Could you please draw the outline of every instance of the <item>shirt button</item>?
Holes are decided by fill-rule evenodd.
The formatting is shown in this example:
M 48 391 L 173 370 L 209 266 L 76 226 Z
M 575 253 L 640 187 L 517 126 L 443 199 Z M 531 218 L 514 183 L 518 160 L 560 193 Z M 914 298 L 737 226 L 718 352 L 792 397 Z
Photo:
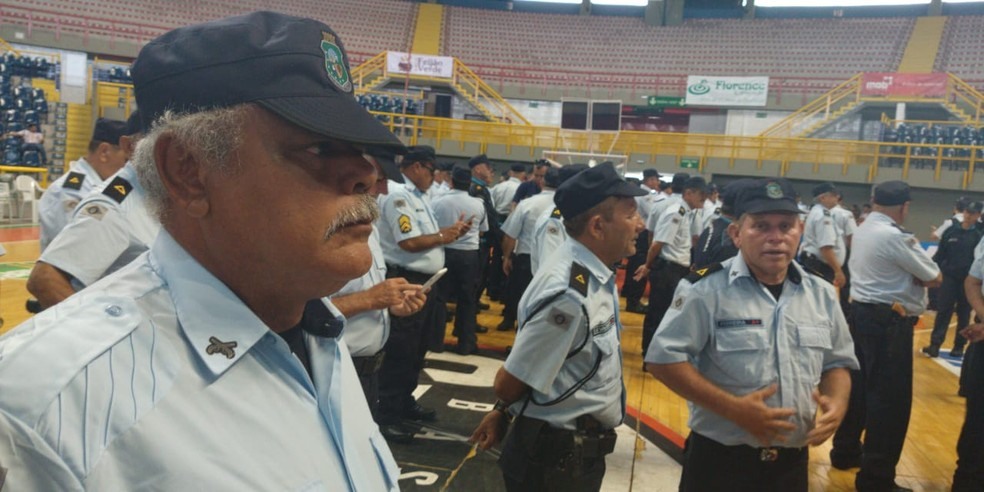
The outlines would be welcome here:
M 122 315 L 123 311 L 121 307 L 116 305 L 111 305 L 105 308 L 105 312 L 109 315 L 113 317 L 118 317 Z

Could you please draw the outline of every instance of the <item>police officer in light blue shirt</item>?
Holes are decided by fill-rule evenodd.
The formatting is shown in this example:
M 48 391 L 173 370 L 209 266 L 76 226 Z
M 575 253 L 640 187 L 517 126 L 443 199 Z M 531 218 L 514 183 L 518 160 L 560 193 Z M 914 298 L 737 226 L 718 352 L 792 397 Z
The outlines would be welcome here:
M 134 167 L 129 162 L 104 183 L 102 187 L 93 191 L 77 205 L 72 219 L 45 250 L 33 269 L 26 287 L 40 302 L 44 308 L 57 304 L 75 292 L 128 264 L 150 247 L 160 228 L 160 222 L 147 207 L 144 188 L 138 180 Z M 127 131 L 140 132 L 135 127 Z
M 534 224 L 533 243 L 531 257 L 531 269 L 534 275 L 539 269 L 540 265 L 553 255 L 567 239 L 567 234 L 563 224 L 563 217 L 559 208 L 554 207 L 539 216 Z M 558 173 L 558 186 L 578 173 L 589 168 L 586 164 L 572 164 L 561 167 Z
M 96 120 L 87 155 L 71 163 L 68 172 L 50 184 L 38 202 L 40 225 L 40 247 L 43 252 L 48 245 L 69 222 L 78 203 L 94 189 L 101 189 L 103 181 L 118 171 L 125 163 L 129 155 L 128 149 L 121 145 L 121 137 L 132 134 L 127 129 L 127 124 L 121 121 L 104 118 Z
M 960 384 L 961 395 L 966 397 L 966 416 L 957 444 L 957 465 L 954 473 L 952 490 L 956 492 L 970 492 L 984 489 L 984 356 L 981 352 L 984 338 L 984 325 L 979 317 L 960 333 L 970 342 L 961 367 Z M 975 312 L 984 314 L 984 256 L 976 255 L 964 285 L 967 298 Z
M 337 323 L 321 300 L 368 270 L 372 261 L 367 242 L 378 210 L 368 192 L 376 173 L 362 155 L 365 145 L 402 149 L 402 143 L 354 100 L 346 53 L 337 35 L 322 22 L 269 12 L 258 12 L 175 29 L 144 45 L 131 70 L 144 128 L 153 127 L 138 146 L 132 161 L 150 205 L 160 216 L 163 229 L 148 251 L 118 271 L 2 336 L 0 343 L 0 453 L 5 491 L 158 490 L 397 490 L 399 470 L 370 413 Z
M 838 199 L 838 191 L 833 184 L 828 182 L 819 184 L 813 188 L 813 194 L 816 202 L 805 219 L 803 238 L 799 260 L 806 269 L 824 278 L 839 288 L 844 285 L 845 277 L 842 268 L 846 252 L 844 242 L 839 236 L 831 209 L 836 206 Z
M 605 471 L 605 455 L 613 451 L 615 438 L 614 428 L 620 424 L 625 414 L 625 392 L 622 380 L 618 296 L 611 265 L 634 252 L 636 235 L 644 229 L 634 198 L 646 192 L 622 180 L 609 162 L 579 173 L 558 188 L 554 198 L 563 215 L 570 237 L 538 271 L 520 303 L 520 327 L 513 348 L 496 377 L 495 390 L 499 401 L 472 436 L 484 450 L 501 439 L 507 411 L 515 416 L 500 459 L 507 490 L 599 491 Z
M 680 491 L 734 490 L 739 491 L 806 491 L 808 487 L 808 445 L 818 445 L 832 436 L 846 410 L 850 388 L 848 369 L 857 368 L 851 338 L 833 287 L 819 278 L 805 272 L 793 262 L 801 233 L 799 216 L 791 185 L 784 179 L 757 180 L 739 191 L 735 206 L 737 221 L 728 227 L 740 254 L 722 263 L 700 268 L 679 284 L 670 307 L 644 357 L 648 371 L 689 402 L 691 432 L 686 445 Z

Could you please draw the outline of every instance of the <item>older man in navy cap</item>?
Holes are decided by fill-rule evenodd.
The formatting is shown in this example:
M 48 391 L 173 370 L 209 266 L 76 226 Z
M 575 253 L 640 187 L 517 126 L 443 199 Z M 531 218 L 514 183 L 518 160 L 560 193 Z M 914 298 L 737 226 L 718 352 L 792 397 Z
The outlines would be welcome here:
M 648 371 L 689 402 L 691 432 L 687 441 L 680 490 L 685 492 L 714 490 L 804 492 L 808 489 L 808 446 L 823 443 L 834 433 L 846 411 L 850 386 L 848 370 L 857 368 L 851 338 L 833 287 L 793 263 L 801 232 L 799 211 L 788 180 L 757 180 L 738 190 L 734 208 L 737 220 L 727 227 L 740 253 L 731 259 L 699 268 L 678 284 L 671 306 L 656 332 L 645 358 Z
M 373 261 L 367 242 L 378 210 L 369 192 L 377 174 L 362 154 L 368 146 L 381 146 L 400 151 L 404 146 L 358 104 L 353 96 L 348 60 L 341 41 L 327 24 L 266 11 L 175 29 L 145 45 L 131 69 L 146 134 L 132 158 L 152 208 L 161 219 L 162 229 L 149 251 L 124 268 L 11 331 L 0 342 L 0 455 L 6 488 L 21 490 L 132 490 L 152 486 L 164 490 L 315 490 L 397 490 L 399 470 L 370 415 L 339 325 L 321 299 L 367 271 Z M 121 184 L 116 194 L 123 197 L 132 190 Z
M 611 265 L 634 252 L 636 235 L 644 229 L 634 198 L 646 192 L 620 178 L 611 164 L 605 163 L 580 173 L 560 186 L 553 199 L 563 215 L 569 238 L 536 274 L 519 306 L 520 326 L 513 349 L 495 379 L 495 391 L 499 400 L 472 437 L 484 450 L 497 443 L 503 434 L 507 413 L 514 415 L 510 437 L 504 444 L 500 463 L 508 490 L 548 490 L 599 491 L 605 472 L 605 456 L 615 448 L 615 427 L 621 423 L 625 412 L 625 391 L 622 378 L 618 297 Z

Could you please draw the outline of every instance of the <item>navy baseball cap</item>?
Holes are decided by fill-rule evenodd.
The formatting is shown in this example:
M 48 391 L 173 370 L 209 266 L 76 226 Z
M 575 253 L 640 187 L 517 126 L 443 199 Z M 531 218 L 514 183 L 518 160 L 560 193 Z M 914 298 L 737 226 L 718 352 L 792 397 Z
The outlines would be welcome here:
M 424 145 L 409 147 L 406 154 L 403 158 L 402 165 L 409 166 L 416 162 L 435 162 L 436 158 L 436 152 L 433 147 Z
M 471 181 L 471 172 L 468 168 L 461 166 L 454 166 L 451 171 L 451 178 L 453 183 L 461 185 L 464 184 L 469 184 Z
M 554 201 L 565 220 L 571 219 L 587 211 L 607 198 L 613 196 L 626 197 L 643 196 L 649 194 L 644 190 L 627 182 L 619 176 L 612 164 L 606 162 L 578 173 L 559 186 L 554 196 Z
M 373 157 L 382 169 L 386 178 L 399 183 L 405 182 L 401 171 L 395 161 L 395 155 L 392 149 L 388 147 L 369 147 L 366 151 L 367 154 Z
M 92 141 L 96 141 L 109 143 L 113 145 L 119 145 L 120 137 L 128 135 L 126 122 L 105 118 L 99 118 L 96 122 L 93 130 Z
M 261 11 L 178 28 L 156 38 L 142 48 L 131 69 L 136 98 L 144 128 L 149 128 L 167 109 L 183 114 L 253 102 L 296 125 L 319 135 L 368 146 L 389 147 L 402 154 L 404 147 L 400 140 L 363 108 L 354 98 L 348 58 L 340 38 L 330 27 L 319 21 L 266 11 Z
M 827 193 L 835 193 L 837 190 L 834 184 L 829 182 L 825 182 L 817 185 L 813 187 L 812 192 L 813 196 L 816 197 L 822 194 Z
M 489 164 L 489 160 L 485 154 L 481 154 L 471 158 L 468 163 L 469 170 L 477 166 L 483 164 Z
M 742 184 L 736 194 L 734 208 L 735 216 L 739 217 L 744 214 L 777 213 L 800 213 L 795 197 L 795 191 L 792 185 L 788 180 L 781 178 L 774 179 L 758 179 Z
M 743 178 L 727 183 L 723 188 L 720 194 L 720 198 L 722 203 L 722 212 L 729 215 L 733 215 L 735 203 L 738 193 L 744 188 L 753 184 L 757 180 L 750 178 Z
M 878 205 L 887 206 L 892 206 L 901 205 L 911 200 L 911 189 L 908 184 L 903 181 L 897 180 L 893 180 L 884 182 L 875 186 L 872 194 L 873 202 Z
M 647 168 L 643 170 L 643 178 L 645 179 L 654 177 L 658 179 L 660 178 L 660 175 L 657 169 L 653 168 Z
M 984 203 L 977 201 L 971 202 L 966 206 L 965 212 L 973 214 L 980 213 L 984 210 Z

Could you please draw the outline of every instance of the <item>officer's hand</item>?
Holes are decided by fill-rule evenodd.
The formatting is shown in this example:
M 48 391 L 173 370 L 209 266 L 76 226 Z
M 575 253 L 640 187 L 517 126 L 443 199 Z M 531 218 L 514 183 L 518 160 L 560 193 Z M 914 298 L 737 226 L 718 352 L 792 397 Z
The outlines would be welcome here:
M 644 264 L 638 267 L 633 276 L 633 280 L 640 281 L 647 276 L 649 272 L 649 268 Z
M 405 298 L 401 304 L 392 306 L 389 307 L 389 311 L 392 315 L 401 317 L 411 315 L 421 310 L 425 305 L 427 298 L 426 294 L 423 290 L 419 289 L 415 291 L 405 291 L 404 294 Z
M 842 270 L 837 270 L 835 274 L 833 281 L 833 285 L 838 289 L 844 286 L 846 282 L 846 278 Z
M 964 329 L 960 331 L 960 334 L 964 336 L 966 339 L 972 343 L 977 342 L 984 340 L 984 323 L 975 323 L 968 326 Z
M 494 410 L 486 415 L 470 437 L 469 442 L 477 444 L 479 449 L 486 450 L 494 446 L 500 442 L 506 431 L 507 423 L 504 413 Z
M 375 285 L 368 290 L 372 303 L 374 309 L 384 309 L 402 305 L 406 301 L 407 296 L 421 291 L 422 286 L 418 284 L 412 284 L 403 278 L 389 278 Z
M 750 433 L 764 445 L 768 446 L 774 441 L 784 442 L 786 434 L 796 429 L 795 425 L 787 420 L 795 414 L 794 408 L 773 408 L 766 405 L 764 400 L 776 393 L 779 387 L 774 383 L 770 386 L 743 396 L 739 398 L 740 403 L 737 414 L 734 420 L 737 424 Z
M 510 275 L 512 268 L 511 258 L 506 257 L 504 256 L 502 260 L 502 267 L 503 271 L 507 276 Z
M 807 435 L 807 441 L 809 445 L 816 446 L 821 444 L 828 440 L 835 432 L 841 423 L 846 413 L 846 408 L 843 408 L 832 399 L 826 396 L 821 395 L 818 389 L 814 389 L 812 396 L 818 407 L 818 414 L 815 420 L 815 427 Z

